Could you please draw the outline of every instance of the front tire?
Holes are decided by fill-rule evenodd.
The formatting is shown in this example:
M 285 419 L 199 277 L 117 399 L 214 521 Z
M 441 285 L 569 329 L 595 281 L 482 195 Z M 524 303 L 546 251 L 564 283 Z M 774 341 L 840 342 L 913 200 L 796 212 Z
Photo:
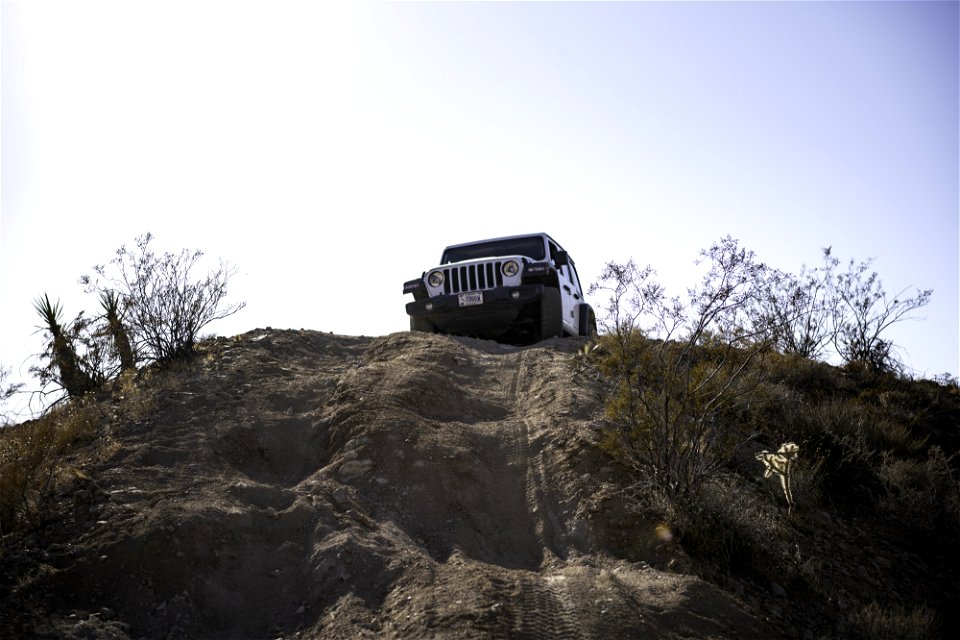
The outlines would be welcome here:
M 540 305 L 539 340 L 543 340 L 549 338 L 562 335 L 563 331 L 561 299 L 559 289 L 552 287 L 544 287 Z
M 436 329 L 432 323 L 426 318 L 410 316 L 410 331 L 413 332 L 436 333 Z

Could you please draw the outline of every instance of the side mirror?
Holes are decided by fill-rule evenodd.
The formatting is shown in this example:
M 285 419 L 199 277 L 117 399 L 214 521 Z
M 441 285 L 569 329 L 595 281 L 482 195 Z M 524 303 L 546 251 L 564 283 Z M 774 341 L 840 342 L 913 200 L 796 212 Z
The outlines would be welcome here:
M 555 260 L 556 266 L 561 267 L 567 265 L 569 261 L 567 252 L 562 250 L 556 252 Z

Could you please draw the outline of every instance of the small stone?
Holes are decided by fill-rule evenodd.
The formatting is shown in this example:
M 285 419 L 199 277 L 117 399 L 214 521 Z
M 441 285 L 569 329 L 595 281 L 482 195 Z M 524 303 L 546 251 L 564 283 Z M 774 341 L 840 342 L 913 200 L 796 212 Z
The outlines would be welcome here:
M 349 504 L 349 495 L 347 491 L 344 487 L 339 487 L 332 492 L 331 497 L 334 502 L 337 506 L 344 507 Z
M 340 466 L 339 472 L 340 476 L 345 479 L 352 479 L 366 474 L 374 465 L 372 460 L 366 459 L 360 460 L 349 460 Z
M 778 597 L 787 597 L 787 592 L 782 586 L 775 582 L 771 582 L 769 586 L 769 591 L 774 595 Z

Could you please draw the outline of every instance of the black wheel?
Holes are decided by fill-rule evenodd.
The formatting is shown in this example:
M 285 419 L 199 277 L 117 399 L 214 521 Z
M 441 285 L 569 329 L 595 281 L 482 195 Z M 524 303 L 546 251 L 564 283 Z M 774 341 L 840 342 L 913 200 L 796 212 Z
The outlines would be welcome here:
M 410 330 L 414 332 L 436 333 L 435 326 L 428 320 L 429 319 L 411 316 L 410 319 Z
M 560 294 L 558 289 L 551 287 L 544 287 L 541 301 L 539 331 L 539 340 L 543 340 L 548 338 L 562 335 L 563 330 L 562 319 L 562 310 Z
M 579 322 L 580 335 L 589 338 L 596 337 L 598 333 L 595 313 L 590 305 L 585 303 L 580 305 Z

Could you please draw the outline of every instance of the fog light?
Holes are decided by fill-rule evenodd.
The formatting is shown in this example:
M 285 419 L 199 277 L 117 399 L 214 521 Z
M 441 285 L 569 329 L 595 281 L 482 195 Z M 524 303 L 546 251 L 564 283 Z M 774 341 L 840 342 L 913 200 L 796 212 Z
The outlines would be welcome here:
M 434 307 L 433 303 L 426 303 L 425 306 L 425 310 L 430 311 L 431 311 L 435 308 Z
M 517 299 L 520 297 L 520 292 L 515 290 L 511 292 L 511 298 L 516 300 Z

